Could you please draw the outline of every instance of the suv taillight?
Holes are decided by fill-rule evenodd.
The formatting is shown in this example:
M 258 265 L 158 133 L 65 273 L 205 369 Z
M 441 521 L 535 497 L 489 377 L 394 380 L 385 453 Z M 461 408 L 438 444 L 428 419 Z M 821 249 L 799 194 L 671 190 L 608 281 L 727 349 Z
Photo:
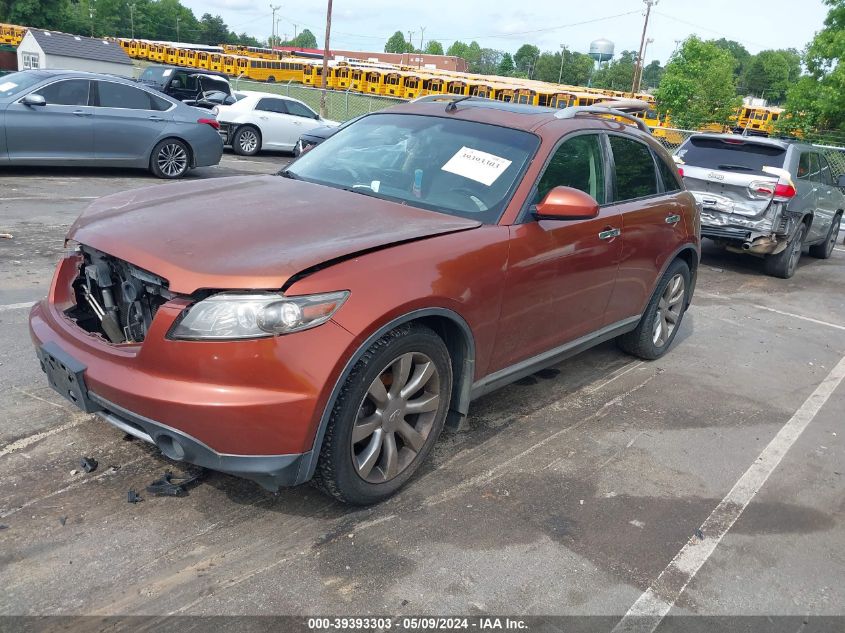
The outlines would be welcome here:
M 219 130 L 220 126 L 219 122 L 215 119 L 211 118 L 201 118 L 197 120 L 197 123 L 210 125 L 212 127 L 216 130 Z
M 794 197 L 797 193 L 795 188 L 790 184 L 783 184 L 779 183 L 775 186 L 774 195 L 774 199 L 781 201 L 785 201 L 790 199 Z

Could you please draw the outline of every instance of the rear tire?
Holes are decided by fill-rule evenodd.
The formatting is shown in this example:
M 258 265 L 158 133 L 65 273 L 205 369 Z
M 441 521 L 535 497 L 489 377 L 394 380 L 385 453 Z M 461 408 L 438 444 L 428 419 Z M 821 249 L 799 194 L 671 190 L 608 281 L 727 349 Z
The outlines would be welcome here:
M 236 154 L 244 156 L 254 156 L 261 150 L 261 133 L 254 126 L 245 125 L 237 129 L 232 142 L 232 148 Z
M 190 170 L 190 151 L 188 146 L 183 142 L 177 139 L 165 139 L 157 144 L 151 153 L 150 164 L 150 170 L 156 177 L 164 179 L 177 179 L 185 175 Z
M 777 254 L 768 256 L 764 261 L 765 272 L 769 275 L 785 279 L 791 278 L 794 274 L 801 256 L 803 245 L 803 240 L 807 229 L 806 225 L 802 222 L 792 239 L 784 250 Z
M 636 329 L 617 338 L 617 345 L 627 353 L 645 360 L 653 360 L 661 357 L 668 351 L 679 329 L 686 310 L 690 285 L 690 271 L 686 262 L 677 258 L 670 265 L 662 276 L 648 305 Z
M 824 242 L 814 245 L 809 248 L 809 254 L 814 257 L 820 259 L 827 259 L 831 257 L 833 252 L 836 240 L 839 232 L 841 221 L 841 215 L 837 214 L 833 219 L 829 232 Z
M 388 498 L 406 483 L 426 458 L 441 432 L 448 412 L 452 389 L 452 373 L 450 357 L 443 341 L 435 332 L 421 325 L 407 324 L 392 330 L 372 345 L 354 367 L 345 382 L 333 407 L 326 431 L 313 482 L 319 489 L 343 502 L 358 505 L 373 504 Z

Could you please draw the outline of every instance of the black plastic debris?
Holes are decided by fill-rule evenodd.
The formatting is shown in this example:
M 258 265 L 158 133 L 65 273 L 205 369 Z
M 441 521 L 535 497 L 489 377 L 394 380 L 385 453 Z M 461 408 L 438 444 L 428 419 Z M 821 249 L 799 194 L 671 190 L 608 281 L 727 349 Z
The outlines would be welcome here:
M 191 484 L 199 480 L 204 471 L 200 471 L 191 475 L 176 476 L 170 471 L 165 471 L 164 476 L 156 480 L 145 488 L 147 492 L 156 496 L 169 496 L 180 497 L 189 495 L 187 487 Z
M 704 535 L 701 529 L 696 527 L 695 534 L 698 539 L 703 541 L 704 539 Z
M 143 500 L 137 493 L 133 488 L 128 491 L 128 497 L 127 499 L 128 503 L 136 504 L 137 503 L 143 501 Z
M 60 516 L 59 519 L 60 524 L 63 526 L 65 525 L 68 517 L 66 516 Z
M 8 526 L 4 524 L 0 524 L 0 530 L 3 530 L 8 529 Z
M 85 473 L 90 473 L 96 470 L 98 466 L 98 462 L 96 459 L 88 457 L 82 457 L 80 460 L 80 467 Z

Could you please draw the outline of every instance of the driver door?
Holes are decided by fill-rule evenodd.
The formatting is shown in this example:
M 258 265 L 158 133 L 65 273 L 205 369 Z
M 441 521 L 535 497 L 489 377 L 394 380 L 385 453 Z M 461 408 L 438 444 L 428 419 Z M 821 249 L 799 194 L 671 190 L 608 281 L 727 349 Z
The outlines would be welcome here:
M 607 162 L 601 135 L 588 133 L 568 137 L 558 146 L 537 185 L 534 205 L 556 186 L 568 186 L 588 193 L 601 204 L 598 217 L 581 220 L 536 220 L 530 215 L 521 223 L 510 227 L 510 252 L 496 346 L 490 368 L 494 372 L 562 346 L 603 328 L 606 309 L 615 284 L 621 255 L 621 217 L 617 208 L 604 206 L 607 199 Z
M 21 98 L 8 106 L 5 115 L 5 125 L 8 156 L 13 161 L 50 162 L 91 160 L 94 156 L 94 140 L 93 109 L 90 104 L 91 81 L 82 79 L 69 79 L 55 82 L 35 90 L 30 94 L 43 96 L 46 102 L 43 106 L 24 105 Z

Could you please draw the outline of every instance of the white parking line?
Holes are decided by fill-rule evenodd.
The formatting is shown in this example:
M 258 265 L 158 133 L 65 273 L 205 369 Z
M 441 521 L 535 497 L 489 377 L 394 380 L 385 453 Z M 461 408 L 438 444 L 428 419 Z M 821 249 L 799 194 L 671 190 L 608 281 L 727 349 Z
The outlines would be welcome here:
M 751 307 L 798 319 L 833 328 L 845 331 L 845 325 L 838 324 L 817 319 L 803 315 L 780 310 L 759 304 L 749 304 Z M 732 297 L 704 292 L 697 292 L 698 295 L 710 298 L 728 301 L 732 300 Z
M 845 357 L 843 357 L 771 441 L 699 528 L 704 539 L 693 536 L 661 573 L 655 581 L 634 603 L 613 630 L 613 633 L 652 633 L 671 609 L 677 600 L 782 460 L 786 454 L 845 378 Z
M 45 201 L 56 200 L 94 200 L 99 198 L 101 196 L 21 196 L 17 197 L 4 197 L 0 198 L 0 202 L 19 201 L 36 201 L 41 200 Z
M 34 300 L 29 302 L 25 302 L 12 304 L 0 305 L 0 312 L 16 310 L 28 308 L 34 305 Z

